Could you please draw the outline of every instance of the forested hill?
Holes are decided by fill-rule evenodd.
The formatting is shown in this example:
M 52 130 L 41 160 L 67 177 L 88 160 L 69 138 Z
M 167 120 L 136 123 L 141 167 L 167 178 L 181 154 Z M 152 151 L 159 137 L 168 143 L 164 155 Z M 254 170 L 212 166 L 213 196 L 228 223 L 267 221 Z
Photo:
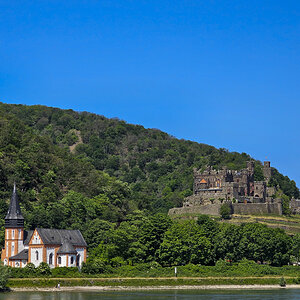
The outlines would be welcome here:
M 229 152 L 225 149 L 217 149 L 208 145 L 177 139 L 157 129 L 147 129 L 138 125 L 132 125 L 117 119 L 109 119 L 102 116 L 86 112 L 78 112 L 42 106 L 11 105 L 0 103 L 0 184 L 2 217 L 6 211 L 7 203 L 14 179 L 20 190 L 22 207 L 25 212 L 29 227 L 39 226 L 50 227 L 55 225 L 61 227 L 82 224 L 95 217 L 115 222 L 123 220 L 130 211 L 143 210 L 150 213 L 165 212 L 171 207 L 180 206 L 184 197 L 192 194 L 193 168 L 203 168 L 208 165 L 219 168 L 225 165 L 231 169 L 243 169 L 251 156 L 245 153 Z M 272 184 L 278 186 L 288 197 L 299 197 L 299 190 L 294 182 L 274 169 Z M 255 174 L 257 180 L 262 179 L 261 162 L 256 161 Z M 77 210 L 86 212 L 84 219 L 81 214 L 74 218 L 72 210 Z

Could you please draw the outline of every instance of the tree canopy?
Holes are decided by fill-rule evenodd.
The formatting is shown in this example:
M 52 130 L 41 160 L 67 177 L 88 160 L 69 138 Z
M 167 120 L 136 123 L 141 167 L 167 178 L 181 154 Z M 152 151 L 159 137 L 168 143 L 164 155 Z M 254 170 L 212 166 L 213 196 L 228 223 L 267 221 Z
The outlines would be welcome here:
M 132 125 L 117 119 L 110 119 L 90 113 L 39 106 L 11 105 L 0 103 L 0 219 L 1 225 L 0 242 L 3 246 L 3 220 L 7 211 L 13 183 L 17 183 L 21 206 L 25 219 L 26 230 L 38 227 L 80 229 L 88 242 L 91 260 L 97 260 L 98 267 L 102 269 L 104 263 L 121 264 L 125 261 L 133 263 L 154 261 L 171 265 L 189 263 L 210 264 L 219 258 L 229 257 L 233 259 L 244 257 L 261 260 L 266 259 L 274 264 L 281 264 L 287 260 L 285 249 L 288 238 L 278 232 L 275 236 L 281 236 L 285 242 L 275 241 L 268 232 L 265 239 L 271 252 L 277 247 L 283 254 L 275 257 L 266 257 L 261 254 L 259 234 L 255 237 L 251 236 L 244 225 L 243 230 L 228 226 L 220 228 L 204 218 L 197 222 L 174 223 L 165 215 L 169 208 L 182 205 L 183 198 L 192 194 L 193 178 L 193 168 L 201 169 L 208 165 L 218 168 L 224 166 L 238 170 L 246 167 L 246 163 L 251 157 L 245 153 L 230 152 L 207 145 L 190 141 L 177 139 L 157 129 L 147 129 L 138 125 Z M 269 184 L 279 187 L 286 199 L 299 196 L 299 190 L 294 182 L 273 168 L 273 177 Z M 255 161 L 255 177 L 262 180 L 261 162 Z M 240 255 L 247 244 L 252 247 L 247 254 Z M 241 235 L 245 237 L 242 245 L 239 239 Z M 210 234 L 206 228 L 212 228 Z M 218 243 L 217 235 L 222 244 Z

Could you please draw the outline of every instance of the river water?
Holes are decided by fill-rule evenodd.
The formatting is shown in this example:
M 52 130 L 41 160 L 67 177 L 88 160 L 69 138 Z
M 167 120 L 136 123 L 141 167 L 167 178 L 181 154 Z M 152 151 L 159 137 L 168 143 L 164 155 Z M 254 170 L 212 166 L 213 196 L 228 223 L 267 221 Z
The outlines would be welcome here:
M 63 291 L 59 292 L 13 292 L 0 294 L 0 300 L 94 300 L 98 299 L 103 300 L 156 300 L 160 299 L 165 300 L 194 300 L 198 299 L 213 300 L 230 300 L 245 299 L 258 300 L 262 299 L 283 300 L 287 300 L 300 299 L 300 289 L 273 289 L 271 290 L 253 290 L 231 291 L 222 291 L 218 290 L 202 291 L 197 290 L 189 291 L 128 291 L 84 292 L 79 291 L 73 292 L 67 292 Z

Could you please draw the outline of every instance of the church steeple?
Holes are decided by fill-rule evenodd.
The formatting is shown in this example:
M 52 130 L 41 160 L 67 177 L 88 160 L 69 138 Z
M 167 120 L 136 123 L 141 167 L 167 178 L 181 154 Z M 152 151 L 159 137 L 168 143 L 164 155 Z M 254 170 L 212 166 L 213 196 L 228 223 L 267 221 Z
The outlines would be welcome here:
M 13 192 L 12 194 L 9 208 L 7 214 L 5 218 L 5 228 L 23 228 L 24 226 L 24 218 L 22 215 L 21 210 L 19 204 L 16 186 L 15 182 L 14 185 Z

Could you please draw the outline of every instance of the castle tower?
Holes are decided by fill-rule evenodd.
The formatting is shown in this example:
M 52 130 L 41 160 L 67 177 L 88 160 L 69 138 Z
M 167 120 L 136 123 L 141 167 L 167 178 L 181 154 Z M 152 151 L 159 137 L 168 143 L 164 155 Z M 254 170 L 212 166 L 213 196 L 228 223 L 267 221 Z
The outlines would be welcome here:
M 254 166 L 254 161 L 247 161 L 247 169 L 249 172 L 250 176 L 254 174 L 254 168 L 255 164 Z
M 270 161 L 264 161 L 263 171 L 263 175 L 264 175 L 266 181 L 268 182 L 270 180 L 271 176 L 271 172 Z
M 5 265 L 10 264 L 9 258 L 17 254 L 24 249 L 23 241 L 24 235 L 24 218 L 22 215 L 21 210 L 19 204 L 17 192 L 16 188 L 16 184 L 14 184 L 13 192 L 11 198 L 10 205 L 7 214 L 5 218 L 5 242 L 4 249 L 2 249 L 1 259 Z

